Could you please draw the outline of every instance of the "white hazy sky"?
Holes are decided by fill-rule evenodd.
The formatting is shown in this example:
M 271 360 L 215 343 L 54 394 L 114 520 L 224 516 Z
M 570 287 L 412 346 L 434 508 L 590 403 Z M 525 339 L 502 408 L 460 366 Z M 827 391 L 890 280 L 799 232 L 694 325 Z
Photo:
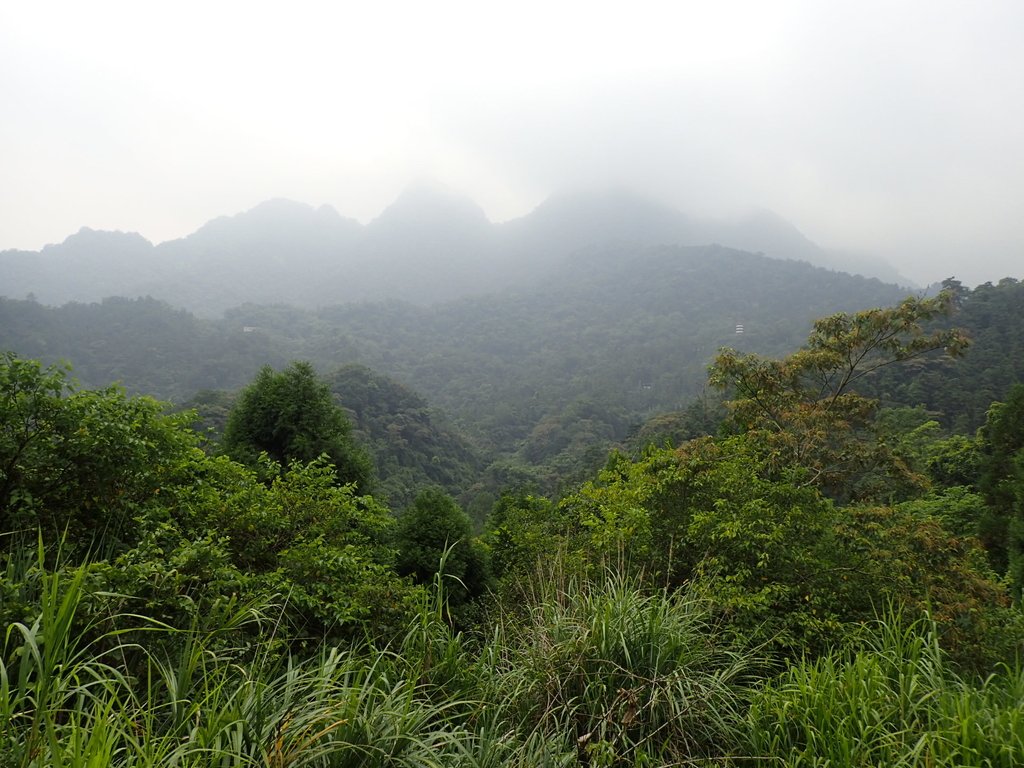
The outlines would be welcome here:
M 494 221 L 525 214 L 554 190 L 590 184 L 626 186 L 696 214 L 724 215 L 757 206 L 775 210 L 823 246 L 878 253 L 920 284 L 954 275 L 969 284 L 1024 274 L 1024 6 L 1022 0 L 822 0 L 627 2 L 345 1 L 235 2 L 226 0 L 9 2 L 0 4 L 0 248 L 38 248 L 85 227 L 138 231 L 155 242 L 185 235 L 216 215 L 236 213 L 273 196 L 329 205 L 364 222 L 374 217 L 409 183 L 428 176 L 476 200 Z

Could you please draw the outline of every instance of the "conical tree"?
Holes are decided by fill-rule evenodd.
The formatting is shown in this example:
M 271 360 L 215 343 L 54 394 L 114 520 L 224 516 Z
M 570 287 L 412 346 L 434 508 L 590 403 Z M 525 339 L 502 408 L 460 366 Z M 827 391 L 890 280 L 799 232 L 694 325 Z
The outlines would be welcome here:
M 324 454 L 335 467 L 339 484 L 354 483 L 360 492 L 368 491 L 372 472 L 370 458 L 351 436 L 351 426 L 343 410 L 334 403 L 329 387 L 318 378 L 312 366 L 306 362 L 293 362 L 286 370 L 278 372 L 269 366 L 262 368 L 253 382 L 242 391 L 228 418 L 221 445 L 223 452 L 238 461 L 253 466 L 262 451 L 284 467 L 296 462 L 306 463 Z

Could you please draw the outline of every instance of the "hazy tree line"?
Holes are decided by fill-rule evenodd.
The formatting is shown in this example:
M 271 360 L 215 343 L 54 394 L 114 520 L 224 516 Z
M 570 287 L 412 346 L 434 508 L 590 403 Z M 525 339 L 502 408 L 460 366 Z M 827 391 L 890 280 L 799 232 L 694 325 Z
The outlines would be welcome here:
M 654 249 L 642 260 L 625 264 L 612 253 L 582 255 L 545 288 L 424 308 L 398 303 L 337 306 L 314 311 L 282 306 L 237 308 L 218 321 L 200 319 L 151 299 L 116 299 L 50 308 L 31 301 L 0 299 L 0 346 L 46 362 L 73 361 L 75 378 L 91 387 L 119 380 L 133 393 L 149 394 L 199 409 L 204 426 L 222 429 L 232 396 L 266 364 L 279 370 L 295 359 L 307 360 L 324 374 L 376 464 L 380 493 L 406 504 L 423 484 L 440 483 L 482 518 L 502 486 L 531 478 L 544 492 L 566 489 L 600 465 L 611 446 L 632 450 L 648 441 L 686 438 L 715 429 L 716 394 L 705 387 L 706 368 L 721 345 L 776 357 L 796 347 L 815 315 L 897 302 L 903 294 L 893 286 L 725 250 L 709 260 L 704 250 Z M 924 358 L 882 372 L 859 386 L 889 406 L 922 406 L 941 429 L 970 434 L 984 422 L 988 407 L 1024 377 L 1022 283 L 1010 279 L 969 290 L 956 286 L 958 309 L 954 322 L 973 340 L 970 353 L 956 360 Z

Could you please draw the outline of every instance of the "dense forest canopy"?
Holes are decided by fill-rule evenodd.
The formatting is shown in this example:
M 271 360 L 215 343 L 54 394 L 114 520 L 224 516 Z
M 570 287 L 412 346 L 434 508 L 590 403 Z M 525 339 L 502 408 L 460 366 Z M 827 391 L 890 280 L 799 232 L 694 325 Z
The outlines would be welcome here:
M 527 472 L 544 489 L 563 487 L 600 465 L 609 448 L 714 429 L 715 395 L 705 389 L 705 371 L 719 346 L 733 346 L 740 352 L 779 355 L 795 348 L 815 317 L 898 302 L 905 292 L 878 282 L 720 248 L 656 248 L 637 251 L 609 248 L 578 254 L 529 291 L 516 290 L 424 308 L 402 303 L 352 304 L 309 310 L 279 305 L 237 307 L 218 320 L 199 318 L 152 299 L 116 299 L 52 308 L 27 300 L 0 299 L 0 346 L 49 362 L 71 360 L 77 380 L 92 387 L 120 380 L 129 390 L 196 406 L 210 426 L 223 426 L 224 400 L 251 380 L 264 364 L 279 369 L 296 359 L 308 361 L 324 374 L 355 363 L 390 381 L 371 385 L 350 376 L 332 390 L 374 450 L 382 481 L 396 497 L 408 502 L 428 476 L 482 512 L 502 484 Z M 955 317 L 934 321 L 963 328 L 972 345 L 962 358 L 925 357 L 857 383 L 861 390 L 891 406 L 923 406 L 941 426 L 967 435 L 984 423 L 988 407 L 1024 377 L 1022 284 L 1010 277 L 997 284 L 957 290 Z M 389 428 L 423 436 L 418 456 L 385 456 Z M 404 417 L 387 418 L 366 394 L 369 390 L 391 399 Z M 424 403 L 402 403 L 385 392 L 401 388 Z M 479 479 L 478 466 L 490 467 L 486 479 L 467 482 L 466 466 Z M 387 478 L 411 474 L 419 478 L 393 482 Z M 389 441 L 400 452 L 404 443 Z
M 202 319 L 152 299 L 108 299 L 98 304 L 70 304 L 54 309 L 26 300 L 0 300 L 0 345 L 46 361 L 71 360 L 78 380 L 93 386 L 120 380 L 129 390 L 185 403 L 202 390 L 236 390 L 248 382 L 264 364 L 280 369 L 293 359 L 307 360 L 323 373 L 352 362 L 365 365 L 423 396 L 474 443 L 478 452 L 502 462 L 493 472 L 504 475 L 529 466 L 548 489 L 600 463 L 608 448 L 625 440 L 647 417 L 687 407 L 703 390 L 706 367 L 717 348 L 727 343 L 769 355 L 795 347 L 816 315 L 897 301 L 904 292 L 879 282 L 717 247 L 636 249 L 607 247 L 578 253 L 529 288 L 423 307 L 398 303 L 336 305 L 313 311 L 279 305 L 237 307 L 218 320 Z M 352 408 L 339 390 L 340 405 Z

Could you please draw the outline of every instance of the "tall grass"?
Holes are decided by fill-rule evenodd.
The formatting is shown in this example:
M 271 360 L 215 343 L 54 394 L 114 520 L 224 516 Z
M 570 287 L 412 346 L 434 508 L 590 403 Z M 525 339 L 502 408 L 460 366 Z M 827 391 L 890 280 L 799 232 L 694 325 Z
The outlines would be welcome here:
M 0 754 L 7 765 L 35 765 L 40 755 L 62 749 L 65 728 L 78 729 L 90 726 L 98 714 L 118 708 L 129 687 L 123 673 L 91 644 L 80 641 L 82 629 L 76 620 L 84 594 L 85 568 L 74 569 L 69 575 L 59 571 L 48 572 L 39 565 L 39 613 L 32 622 L 13 621 L 4 628 L 0 657 Z M 77 736 L 87 754 L 102 753 L 111 746 L 102 726 L 97 725 L 94 734 L 91 729 Z
M 753 652 L 724 642 L 697 592 L 650 590 L 612 572 L 593 582 L 551 573 L 519 612 L 498 616 L 485 636 L 465 636 L 448 623 L 441 580 L 428 592 L 407 632 L 388 647 L 325 648 L 311 659 L 276 655 L 287 644 L 269 643 L 264 653 L 235 652 L 223 639 L 239 630 L 273 627 L 266 619 L 270 606 L 225 603 L 208 625 L 179 629 L 137 616 L 126 622 L 92 621 L 98 596 L 90 594 L 86 568 L 46 569 L 41 556 L 31 567 L 35 616 L 7 624 L 0 639 L 0 768 L 150 767 L 497 768 L 641 767 L 711 765 L 866 766 L 984 766 L 995 768 L 1024 765 L 1024 672 L 1009 669 L 984 681 L 963 680 L 948 666 L 931 622 L 903 623 L 895 616 L 878 623 L 873 647 L 791 666 L 769 683 L 752 679 L 766 669 Z
M 444 766 L 462 759 L 468 739 L 463 728 L 452 727 L 445 710 L 452 704 L 431 702 L 418 681 L 404 675 L 394 653 L 328 649 L 316 658 L 300 661 L 263 657 L 242 665 L 210 633 L 193 628 L 183 631 L 152 622 L 146 630 L 94 632 L 81 626 L 86 599 L 85 568 L 43 573 L 37 617 L 30 623 L 14 622 L 5 628 L 0 649 L 0 766 L 279 766 Z M 142 647 L 148 634 L 155 648 L 177 648 L 175 656 L 162 658 Z M 240 606 L 225 623 L 253 620 L 253 606 Z
M 602 581 L 589 582 L 574 578 L 545 579 L 526 621 L 500 627 L 486 652 L 498 671 L 494 682 L 499 697 L 515 703 L 512 713 L 524 729 L 567 743 L 590 766 L 688 765 L 699 759 L 725 757 L 739 741 L 752 654 L 726 644 L 710 623 L 704 601 L 693 593 L 645 591 L 633 580 L 609 572 Z
M 929 619 L 906 624 L 892 614 L 878 622 L 872 646 L 862 652 L 832 655 L 793 666 L 775 682 L 764 686 L 749 711 L 751 753 L 781 759 L 786 766 L 883 766 L 906 767 L 971 766 L 999 768 L 1024 765 L 1024 671 L 1007 669 L 979 683 L 961 678 L 951 669 L 939 644 L 937 627 Z

